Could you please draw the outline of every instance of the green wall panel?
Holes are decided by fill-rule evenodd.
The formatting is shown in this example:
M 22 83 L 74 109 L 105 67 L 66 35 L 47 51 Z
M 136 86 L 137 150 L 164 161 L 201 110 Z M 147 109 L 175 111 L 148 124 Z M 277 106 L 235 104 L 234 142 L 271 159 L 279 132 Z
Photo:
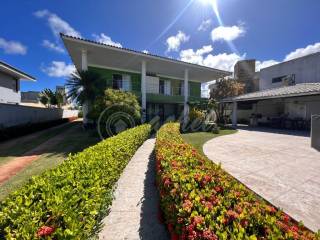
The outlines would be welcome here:
M 100 86 L 107 89 L 112 87 L 112 74 L 125 74 L 131 76 L 132 86 L 132 92 L 140 98 L 141 96 L 141 74 L 115 70 L 95 67 L 89 66 L 89 69 L 98 73 L 103 77 L 103 81 Z M 169 96 L 158 94 L 147 94 L 147 101 L 158 103 L 156 102 L 163 103 L 183 103 L 183 96 L 177 96 L 179 93 L 180 83 L 184 81 L 180 80 L 167 78 L 159 78 L 162 80 L 167 80 L 171 81 L 171 86 L 173 89 L 173 93 L 175 96 Z M 189 82 L 190 90 L 190 99 L 194 100 L 195 99 L 200 99 L 201 95 L 201 83 L 195 82 Z

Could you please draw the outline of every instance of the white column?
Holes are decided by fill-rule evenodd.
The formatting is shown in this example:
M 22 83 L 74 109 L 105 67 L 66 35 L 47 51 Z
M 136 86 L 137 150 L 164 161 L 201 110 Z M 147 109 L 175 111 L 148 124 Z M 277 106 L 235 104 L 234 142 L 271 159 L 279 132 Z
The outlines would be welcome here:
M 81 71 L 87 71 L 88 69 L 87 52 L 87 51 L 83 49 L 81 52 Z M 86 125 L 89 123 L 89 118 L 88 120 L 87 115 L 89 112 L 89 102 L 87 101 L 86 100 L 83 104 L 82 108 L 83 114 L 83 124 Z
M 142 61 L 141 70 L 141 92 L 142 96 L 141 100 L 142 108 L 142 122 L 145 122 L 146 120 L 146 62 L 144 61 Z
M 233 127 L 237 127 L 237 103 L 235 100 L 233 103 L 232 118 L 232 125 Z
M 83 71 L 87 71 L 88 69 L 87 53 L 87 52 L 86 50 L 82 50 L 81 53 L 81 70 Z
M 189 107 L 188 104 L 188 94 L 189 96 L 188 89 L 189 74 L 189 70 L 187 69 L 185 69 L 184 74 L 184 122 L 187 122 L 188 120 Z

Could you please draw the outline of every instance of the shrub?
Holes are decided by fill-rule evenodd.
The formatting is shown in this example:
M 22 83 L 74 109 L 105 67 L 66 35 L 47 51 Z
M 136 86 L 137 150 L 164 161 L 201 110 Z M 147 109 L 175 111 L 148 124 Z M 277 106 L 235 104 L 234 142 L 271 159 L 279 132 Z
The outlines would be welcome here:
M 112 201 L 112 192 L 115 184 L 126 165 L 137 149 L 148 137 L 151 129 L 150 125 L 144 125 L 125 131 L 114 137 L 105 140 L 73 156 L 69 156 L 67 160 L 55 169 L 49 170 L 37 177 L 33 177 L 27 185 L 12 194 L 0 204 L 0 239 L 36 239 L 47 236 L 47 239 L 87 239 L 97 231 L 100 221 L 105 214 Z
M 191 108 L 190 112 L 189 113 L 189 121 L 192 122 L 196 120 L 203 121 L 205 120 L 205 113 L 202 111 L 196 108 Z
M 187 144 L 183 141 L 179 132 L 179 125 L 174 123 L 170 123 L 163 126 L 157 133 L 156 150 L 157 184 L 160 195 L 160 207 L 163 213 L 165 222 L 167 225 L 173 239 L 285 239 L 316 239 L 315 235 L 300 224 L 298 224 L 287 215 L 274 207 L 256 195 L 250 190 L 209 160 L 195 150 L 192 146 Z
M 103 117 L 106 118 L 111 114 L 120 112 L 129 114 L 133 118 L 136 123 L 139 123 L 141 119 L 141 108 L 137 96 L 130 92 L 119 90 L 111 89 L 107 89 L 102 97 L 95 98 L 92 109 L 89 114 L 89 117 L 96 121 L 99 118 L 101 113 L 108 109 L 108 112 L 104 113 Z M 106 122 L 104 118 L 103 120 L 102 122 Z

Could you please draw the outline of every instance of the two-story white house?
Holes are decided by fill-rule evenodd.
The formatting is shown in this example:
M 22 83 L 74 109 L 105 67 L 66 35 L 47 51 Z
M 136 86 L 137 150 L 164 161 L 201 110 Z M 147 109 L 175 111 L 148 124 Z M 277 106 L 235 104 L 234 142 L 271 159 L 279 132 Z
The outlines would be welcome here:
M 0 61 L 0 103 L 13 104 L 20 104 L 21 102 L 20 81 L 22 80 L 35 81 L 35 78 L 12 66 L 2 61 Z

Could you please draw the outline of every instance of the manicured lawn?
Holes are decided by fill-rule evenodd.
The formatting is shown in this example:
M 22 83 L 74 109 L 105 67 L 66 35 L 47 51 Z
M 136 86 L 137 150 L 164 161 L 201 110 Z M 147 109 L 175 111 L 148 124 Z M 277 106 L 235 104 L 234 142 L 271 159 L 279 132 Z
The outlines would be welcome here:
M 31 150 L 40 144 L 59 134 L 60 133 L 65 131 L 72 127 L 76 123 L 64 123 L 66 124 L 59 125 L 46 130 L 43 130 L 39 132 L 14 139 L 10 140 L 6 142 L 1 142 L 0 145 L 0 166 L 8 162 L 16 157 L 22 156 L 25 153 Z
M 53 168 L 63 162 L 69 153 L 76 153 L 96 143 L 101 139 L 99 139 L 95 130 L 87 131 L 83 130 L 80 122 L 74 122 L 48 132 L 47 136 L 43 136 L 46 134 L 42 134 L 32 143 L 21 146 L 21 140 L 17 141 L 17 145 L 14 145 L 11 150 L 6 153 L 10 155 L 7 159 L 3 156 L 4 152 L 1 152 L 1 163 L 7 162 L 13 159 L 14 157 L 22 155 L 23 151 L 20 149 L 21 154 L 14 154 L 16 150 L 22 148 L 25 152 L 35 147 L 40 143 L 45 141 L 52 137 L 56 136 L 58 133 L 65 132 L 64 138 L 56 144 L 49 147 L 46 151 L 42 153 L 40 157 L 1 185 L 0 186 L 0 200 L 4 199 L 9 193 L 17 189 L 23 185 L 33 176 L 38 175 L 48 169 Z
M 225 130 L 220 130 L 220 132 L 219 134 L 215 134 L 210 132 L 199 132 L 182 134 L 183 139 L 188 143 L 192 145 L 199 151 L 203 154 L 203 145 L 208 141 L 213 138 L 225 135 L 232 134 L 237 132 L 237 130 L 227 129 L 223 129 Z

